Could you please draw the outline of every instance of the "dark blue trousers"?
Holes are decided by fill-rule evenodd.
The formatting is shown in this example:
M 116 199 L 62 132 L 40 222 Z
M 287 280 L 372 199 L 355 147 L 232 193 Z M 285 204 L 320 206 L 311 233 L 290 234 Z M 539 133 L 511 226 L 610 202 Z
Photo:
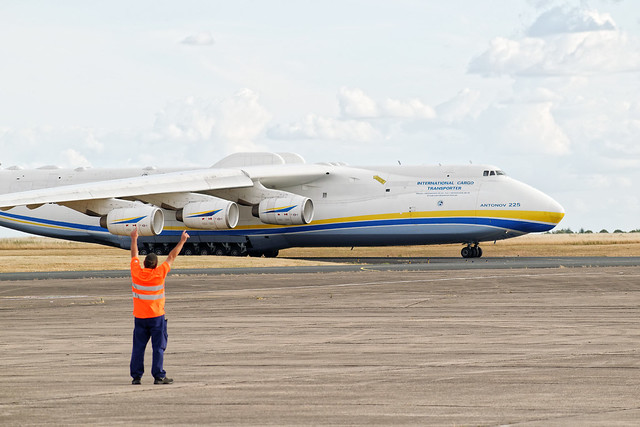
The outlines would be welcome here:
M 163 359 L 168 340 L 167 327 L 167 323 L 164 315 L 152 318 L 135 318 L 135 327 L 133 333 L 133 346 L 130 367 L 130 373 L 133 378 L 141 378 L 144 372 L 144 357 L 146 346 L 151 337 L 153 351 L 151 372 L 154 378 L 163 378 L 167 375 L 163 367 Z

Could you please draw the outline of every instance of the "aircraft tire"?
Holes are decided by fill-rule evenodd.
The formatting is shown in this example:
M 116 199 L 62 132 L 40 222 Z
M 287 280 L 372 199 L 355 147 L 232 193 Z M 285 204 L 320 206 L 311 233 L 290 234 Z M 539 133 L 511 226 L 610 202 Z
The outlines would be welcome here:
M 462 248 L 461 252 L 461 256 L 464 258 L 478 258 L 482 257 L 483 251 L 482 253 L 482 249 L 478 246 L 467 246 Z
M 230 256 L 240 256 L 241 254 L 241 250 L 239 246 L 235 244 L 232 244 L 229 253 Z
M 273 249 L 264 252 L 264 256 L 267 258 L 274 258 L 278 256 L 279 252 L 279 250 L 277 249 Z
M 463 247 L 461 251 L 461 256 L 464 258 L 470 258 L 472 255 L 471 247 Z

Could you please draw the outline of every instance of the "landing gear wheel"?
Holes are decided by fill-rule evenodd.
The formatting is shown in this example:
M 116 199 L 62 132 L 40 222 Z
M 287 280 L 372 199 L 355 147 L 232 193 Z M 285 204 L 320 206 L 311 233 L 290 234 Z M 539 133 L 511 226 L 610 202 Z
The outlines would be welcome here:
M 464 258 L 469 258 L 472 256 L 472 252 L 471 247 L 463 247 L 461 251 L 461 256 Z
M 483 253 L 481 248 L 477 245 L 473 246 L 469 245 L 461 249 L 461 256 L 464 258 L 477 258 L 481 257 Z
M 214 255 L 219 256 L 221 256 L 226 255 L 226 251 L 222 246 L 216 245 L 214 252 L 213 250 Z
M 278 256 L 279 252 L 279 250 L 277 249 L 273 249 L 271 250 L 266 250 L 264 254 L 266 258 L 274 258 Z
M 240 256 L 241 252 L 241 248 L 236 244 L 232 244 L 229 253 L 230 256 Z

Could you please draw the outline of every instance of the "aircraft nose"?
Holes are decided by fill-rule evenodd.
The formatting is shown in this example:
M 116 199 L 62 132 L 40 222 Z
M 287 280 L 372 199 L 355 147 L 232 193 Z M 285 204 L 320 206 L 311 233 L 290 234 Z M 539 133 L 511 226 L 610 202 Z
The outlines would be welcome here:
M 565 215 L 565 211 L 562 205 L 555 200 L 551 197 L 543 193 L 542 192 L 543 197 L 539 198 L 537 210 L 541 212 L 542 216 L 541 220 L 553 226 L 551 228 L 555 227 L 563 218 Z

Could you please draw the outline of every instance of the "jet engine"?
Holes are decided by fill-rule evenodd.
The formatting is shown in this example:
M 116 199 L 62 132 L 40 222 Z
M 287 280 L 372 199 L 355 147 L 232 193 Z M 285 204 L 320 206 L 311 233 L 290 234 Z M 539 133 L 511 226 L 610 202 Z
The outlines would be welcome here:
M 187 226 L 191 228 L 212 230 L 215 229 L 228 229 L 235 228 L 239 219 L 239 209 L 237 204 L 226 200 L 218 199 L 217 201 L 193 202 L 186 204 L 183 208 L 176 211 L 176 219 L 183 222 Z
M 254 205 L 252 212 L 254 216 L 259 217 L 262 222 L 267 224 L 286 225 L 301 225 L 310 223 L 313 219 L 314 209 L 312 200 L 308 198 L 300 196 L 293 195 L 289 197 L 279 198 L 267 198 L 262 200 L 258 205 Z
M 120 208 L 111 210 L 107 215 L 100 218 L 100 226 L 108 229 L 109 232 L 115 235 L 129 235 L 137 226 L 139 236 L 153 236 L 161 233 L 164 226 L 164 214 L 160 208 L 153 206 L 142 206 L 131 208 Z

